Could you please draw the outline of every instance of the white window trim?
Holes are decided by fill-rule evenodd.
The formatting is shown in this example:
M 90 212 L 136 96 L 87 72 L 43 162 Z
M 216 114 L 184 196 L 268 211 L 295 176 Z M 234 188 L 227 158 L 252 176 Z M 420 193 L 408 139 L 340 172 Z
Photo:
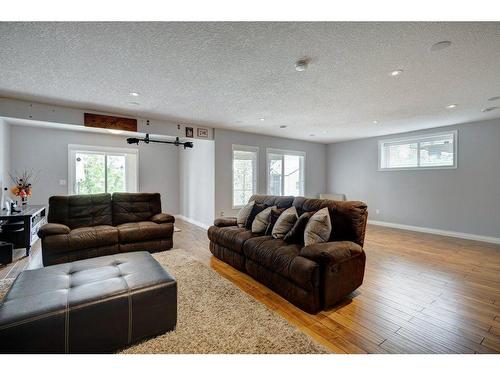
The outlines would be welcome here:
M 234 205 L 234 151 L 241 151 L 256 152 L 256 163 L 254 172 L 255 174 L 255 188 L 253 194 L 257 194 L 259 187 L 259 147 L 255 146 L 242 145 L 236 144 L 232 144 L 231 159 L 231 201 L 232 209 L 240 209 L 245 205 Z
M 80 151 L 90 153 L 105 153 L 109 155 L 114 155 L 133 154 L 136 156 L 136 160 L 135 173 L 136 173 L 135 190 L 137 193 L 139 190 L 139 150 L 135 148 L 126 148 L 112 147 L 100 146 L 88 145 L 72 144 L 68 144 L 68 178 L 67 182 L 68 190 L 68 195 L 75 195 L 73 183 L 75 176 L 75 170 L 73 160 L 73 153 Z
M 272 148 L 266 148 L 266 190 L 267 194 L 270 194 L 269 187 L 269 172 L 270 174 L 269 165 L 269 154 L 293 155 L 300 156 L 304 157 L 304 162 L 303 171 L 304 175 L 302 187 L 304 197 L 305 196 L 306 188 L 306 152 L 293 150 L 289 150 Z M 283 187 L 282 188 L 282 194 L 284 194 Z
M 456 129 L 451 131 L 434 133 L 426 133 L 419 135 L 409 137 L 395 138 L 388 138 L 378 141 L 378 147 L 377 151 L 378 155 L 378 166 L 377 170 L 382 172 L 393 171 L 435 170 L 438 169 L 457 169 L 458 165 L 458 133 Z M 454 146 L 453 155 L 454 161 L 452 166 L 425 166 L 411 167 L 389 168 L 384 168 L 381 166 L 382 160 L 382 146 L 386 143 L 394 143 L 419 142 L 424 141 L 429 138 L 440 137 L 438 136 L 453 135 L 453 148 Z M 420 149 L 418 149 L 417 160 L 420 160 Z

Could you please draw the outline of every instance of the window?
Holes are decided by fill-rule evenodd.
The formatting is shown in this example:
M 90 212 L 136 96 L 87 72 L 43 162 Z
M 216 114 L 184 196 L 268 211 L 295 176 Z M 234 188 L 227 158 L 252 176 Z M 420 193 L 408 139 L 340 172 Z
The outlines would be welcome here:
M 244 206 L 252 195 L 257 193 L 258 158 L 258 147 L 245 146 L 237 145 L 233 145 L 233 150 L 232 161 L 233 165 L 232 170 L 233 175 L 232 179 L 233 193 L 233 208 L 236 208 Z
M 379 141 L 379 170 L 385 170 L 429 169 L 436 168 L 456 168 L 457 146 L 457 131 L 452 132 L 428 134 L 409 138 L 399 139 L 392 139 Z
M 267 149 L 267 190 L 270 195 L 287 195 L 300 196 L 304 195 L 305 173 L 305 153 L 301 152 L 272 149 Z
M 138 169 L 138 151 L 134 149 L 106 148 L 93 146 L 73 145 L 68 145 L 68 191 L 70 195 L 122 192 L 137 192 L 138 188 L 137 183 Z

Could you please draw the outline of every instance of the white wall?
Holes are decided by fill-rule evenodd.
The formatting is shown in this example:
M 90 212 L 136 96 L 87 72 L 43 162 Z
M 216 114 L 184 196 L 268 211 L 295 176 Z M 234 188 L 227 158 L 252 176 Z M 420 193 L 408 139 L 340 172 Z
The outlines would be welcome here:
M 32 204 L 46 204 L 51 195 L 68 195 L 68 187 L 59 184 L 60 180 L 68 180 L 68 144 L 138 148 L 127 144 L 124 136 L 71 131 L 38 127 L 11 125 L 11 171 L 34 170 L 39 172 L 39 177 L 33 188 L 33 194 L 31 200 Z M 179 171 L 178 148 L 170 145 L 154 144 L 140 144 L 139 149 L 139 192 L 160 192 L 162 199 L 162 211 L 175 214 L 179 213 Z
M 9 188 L 11 185 L 9 176 L 10 166 L 10 125 L 5 122 L 4 120 L 0 119 L 0 198 L 4 195 L 4 187 Z M 4 200 L 0 199 L 0 204 Z M 4 209 L 2 206 L 0 209 Z
M 206 227 L 212 225 L 214 219 L 215 207 L 215 145 L 213 141 L 193 140 L 194 146 L 192 149 L 179 149 L 179 179 L 180 187 L 179 202 L 180 206 L 179 209 L 180 215 L 193 222 Z
M 321 193 L 326 192 L 326 145 L 322 144 L 254 134 L 220 129 L 215 129 L 215 181 L 216 185 L 215 198 L 215 217 L 221 216 L 221 212 L 224 212 L 224 216 L 233 216 L 239 211 L 232 209 L 232 145 L 235 144 L 253 146 L 259 146 L 259 170 L 258 183 L 259 189 L 258 193 L 262 194 L 266 194 L 266 148 L 273 148 L 298 151 L 302 151 L 306 153 L 305 178 L 305 197 L 316 197 Z
M 378 153 L 378 140 L 392 136 L 372 138 L 332 144 L 328 146 L 327 156 L 328 174 L 328 192 L 345 193 L 348 200 L 362 200 L 368 204 L 369 219 L 379 221 L 500 238 L 500 120 L 488 121 L 431 129 L 426 132 L 458 130 L 458 169 L 448 169 L 401 171 L 377 171 Z M 404 135 L 420 134 L 425 132 L 411 132 Z M 377 216 L 376 209 L 380 211 Z

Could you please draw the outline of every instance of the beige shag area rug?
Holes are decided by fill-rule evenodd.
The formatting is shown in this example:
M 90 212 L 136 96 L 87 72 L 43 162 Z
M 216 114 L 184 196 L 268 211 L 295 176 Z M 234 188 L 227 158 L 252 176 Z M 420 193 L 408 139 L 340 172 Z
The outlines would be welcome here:
M 313 354 L 329 353 L 329 351 L 275 313 L 208 267 L 194 259 L 187 251 L 179 249 L 153 254 L 157 261 L 165 267 L 169 273 L 176 278 L 178 285 L 178 321 L 176 330 L 153 338 L 124 349 L 121 353 L 131 354 L 140 353 L 148 354 L 163 353 L 192 353 L 196 354 L 215 353 L 239 354 L 244 353 L 272 354 L 277 353 L 289 354 L 315 353 Z M 0 301 L 1 301 L 14 279 L 0 280 Z
M 2 301 L 8 290 L 11 284 L 13 283 L 14 279 L 3 279 L 5 280 L 0 280 L 0 302 Z
M 176 278 L 178 285 L 178 321 L 176 330 L 127 348 L 123 353 L 194 353 L 198 354 L 213 353 L 329 353 L 329 351 L 293 326 L 284 319 L 244 292 L 210 268 L 199 262 L 182 249 L 176 249 L 154 255 L 155 259 L 166 268 L 168 272 Z

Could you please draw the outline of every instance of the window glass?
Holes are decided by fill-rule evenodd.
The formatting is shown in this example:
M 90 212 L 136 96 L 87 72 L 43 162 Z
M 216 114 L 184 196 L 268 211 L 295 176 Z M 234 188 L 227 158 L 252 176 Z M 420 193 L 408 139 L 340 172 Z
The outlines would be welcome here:
M 233 207 L 239 207 L 245 205 L 251 196 L 257 192 L 257 151 L 249 148 L 233 146 Z

